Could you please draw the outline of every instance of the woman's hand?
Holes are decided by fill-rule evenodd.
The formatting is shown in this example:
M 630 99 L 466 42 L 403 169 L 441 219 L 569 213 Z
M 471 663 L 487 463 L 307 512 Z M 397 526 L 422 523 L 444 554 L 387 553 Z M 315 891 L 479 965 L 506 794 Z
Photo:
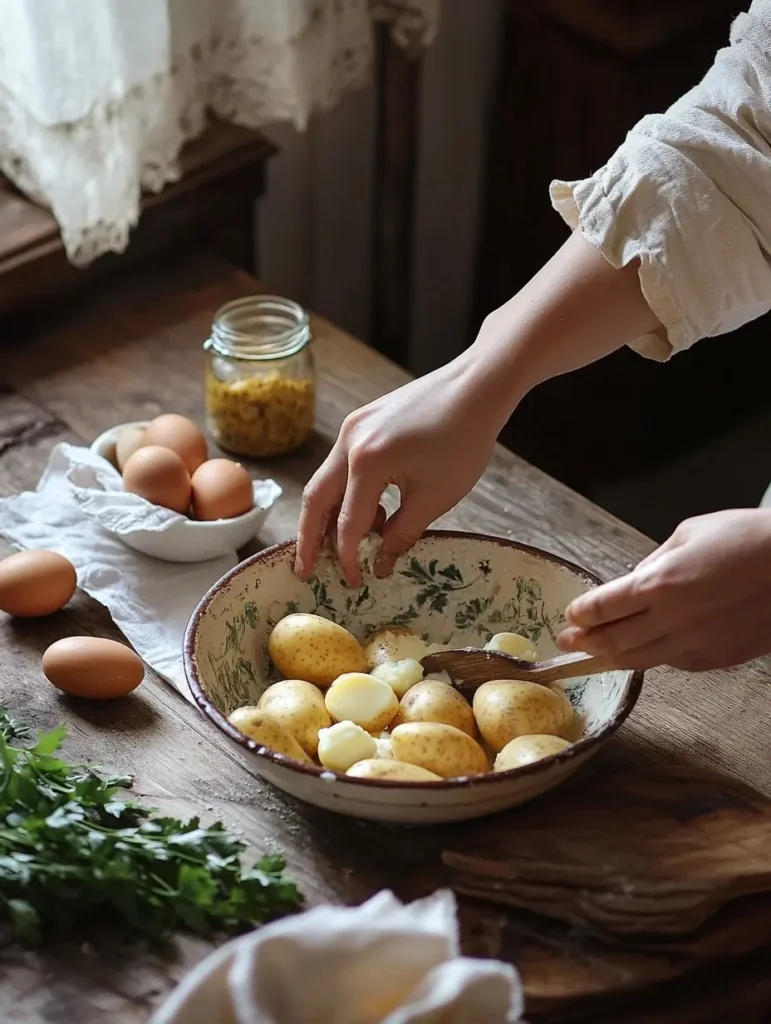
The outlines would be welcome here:
M 327 527 L 336 539 L 339 561 L 351 586 L 362 583 L 357 562 L 358 545 L 374 526 L 381 494 L 389 484 L 397 485 L 401 493 L 401 507 L 381 528 L 383 541 L 377 571 L 381 576 L 390 572 L 397 556 L 413 544 L 433 520 L 453 507 L 475 484 L 486 467 L 500 429 L 509 413 L 507 407 L 497 411 L 484 379 L 483 364 L 463 357 L 357 410 L 346 418 L 330 455 L 311 480 L 304 493 L 298 536 L 296 571 L 303 578 L 313 571 Z
M 664 664 L 693 672 L 734 666 L 771 652 L 771 509 L 726 510 L 689 520 L 681 524 L 669 540 L 639 564 L 632 572 L 574 600 L 567 610 L 568 627 L 557 640 L 561 649 L 613 656 L 619 668 L 645 669 Z
M 389 573 L 397 556 L 414 543 L 433 520 L 450 509 L 473 487 L 486 467 L 498 433 L 522 397 L 541 381 L 593 361 L 660 325 L 641 294 L 636 260 L 617 270 L 576 232 L 544 267 L 516 296 L 486 319 L 474 344 L 450 364 L 352 413 L 344 422 L 333 450 L 305 489 L 298 533 L 296 571 L 302 578 L 312 574 L 325 533 L 336 536 L 339 559 L 348 582 L 355 587 L 362 581 L 357 563 L 358 545 L 373 527 L 380 496 L 389 483 L 400 487 L 402 506 L 385 524 L 378 573 Z

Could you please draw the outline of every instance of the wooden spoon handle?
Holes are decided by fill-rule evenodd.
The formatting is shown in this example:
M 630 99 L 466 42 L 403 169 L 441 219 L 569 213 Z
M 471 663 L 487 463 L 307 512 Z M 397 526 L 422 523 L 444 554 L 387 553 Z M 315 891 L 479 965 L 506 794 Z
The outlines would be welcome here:
M 557 656 L 534 664 L 532 671 L 532 680 L 542 683 L 550 683 L 555 681 L 600 673 L 613 670 L 612 659 L 606 656 L 594 656 L 580 652 Z

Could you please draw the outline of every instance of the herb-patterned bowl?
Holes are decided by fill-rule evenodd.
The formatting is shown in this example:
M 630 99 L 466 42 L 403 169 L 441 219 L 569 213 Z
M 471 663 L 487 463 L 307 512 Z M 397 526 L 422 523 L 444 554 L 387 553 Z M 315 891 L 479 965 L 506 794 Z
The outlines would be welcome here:
M 568 778 L 596 752 L 631 712 L 641 689 L 642 674 L 622 671 L 573 680 L 565 686 L 583 730 L 582 738 L 560 754 L 511 771 L 427 784 L 353 778 L 297 763 L 257 745 L 227 723 L 227 715 L 237 707 L 256 703 L 264 689 L 277 678 L 267 655 L 267 639 L 275 622 L 295 611 L 315 613 L 339 622 L 361 640 L 383 625 L 405 625 L 434 643 L 481 647 L 493 633 L 506 630 L 523 634 L 534 642 L 542 659 L 558 653 L 554 640 L 564 621 L 563 612 L 573 598 L 601 582 L 592 574 L 551 554 L 495 537 L 431 530 L 398 562 L 392 577 L 380 580 L 368 573 L 362 590 L 348 588 L 334 559 L 324 555 L 314 578 L 302 583 L 293 573 L 295 542 L 277 544 L 244 561 L 220 580 L 202 600 L 191 618 L 185 638 L 185 669 L 194 698 L 201 710 L 231 741 L 251 754 L 256 772 L 292 796 L 327 809 L 362 818 L 405 823 L 436 823 L 484 816 L 532 799 Z

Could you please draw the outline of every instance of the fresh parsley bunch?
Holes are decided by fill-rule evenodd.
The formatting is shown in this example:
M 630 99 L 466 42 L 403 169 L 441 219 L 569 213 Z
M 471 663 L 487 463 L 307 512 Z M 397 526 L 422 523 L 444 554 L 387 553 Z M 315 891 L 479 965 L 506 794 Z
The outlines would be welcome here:
M 88 913 L 112 912 L 130 933 L 158 940 L 181 928 L 206 936 L 219 931 L 239 931 L 294 910 L 303 902 L 295 885 L 283 874 L 284 860 L 268 855 L 251 868 L 241 867 L 244 844 L 229 837 L 221 822 L 205 829 L 196 818 L 186 822 L 163 817 L 124 798 L 130 777 L 104 777 L 90 767 L 69 765 L 55 756 L 67 731 L 62 727 L 38 736 L 34 743 L 15 745 L 13 741 L 28 740 L 29 730 L 0 708 L 0 920 L 7 919 L 16 938 L 27 944 L 38 944 L 49 930 L 64 930 Z

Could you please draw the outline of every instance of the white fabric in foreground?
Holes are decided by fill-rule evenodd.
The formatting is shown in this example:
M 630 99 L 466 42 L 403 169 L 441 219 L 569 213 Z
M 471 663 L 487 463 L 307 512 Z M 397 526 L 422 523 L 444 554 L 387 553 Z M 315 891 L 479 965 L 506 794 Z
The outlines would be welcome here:
M 739 15 L 732 27 L 730 45 L 720 51 L 705 78 L 664 113 L 643 118 L 604 167 L 584 181 L 551 183 L 552 203 L 572 228 L 579 227 L 585 238 L 599 249 L 612 265 L 619 268 L 639 257 L 641 287 L 646 300 L 667 331 L 668 342 L 649 334 L 632 344 L 641 354 L 661 360 L 703 338 L 728 332 L 771 309 L 771 0 L 755 0 L 748 14 Z
M 88 449 L 61 443 L 55 447 L 36 490 L 0 500 L 0 533 L 19 547 L 55 550 L 70 559 L 77 571 L 79 586 L 110 611 L 112 618 L 144 661 L 191 701 L 182 663 L 182 643 L 187 622 L 199 599 L 229 569 L 237 563 L 237 552 L 202 563 L 180 564 L 159 561 L 133 551 L 99 524 L 123 531 L 137 525 L 150 529 L 161 529 L 178 518 L 177 513 L 153 507 L 139 497 L 122 493 L 119 474 L 103 459 Z M 266 490 L 275 495 L 274 485 Z
M 152 1019 L 151 1024 L 293 1024 L 438 1024 L 514 1024 L 522 1019 L 523 993 L 516 970 L 498 961 L 466 959 L 459 954 L 455 898 L 448 890 L 405 907 L 390 892 L 381 892 L 359 908 L 321 907 L 281 921 L 232 942 L 203 960 L 185 979 Z
M 82 265 L 108 250 L 122 251 L 138 216 L 141 189 L 156 191 L 179 176 L 177 157 L 183 143 L 203 131 L 207 113 L 254 128 L 287 119 L 304 128 L 312 111 L 331 108 L 344 92 L 367 83 L 372 61 L 372 18 L 390 22 L 397 42 L 411 50 L 430 44 L 436 32 L 439 0 L 84 0 L 3 0 L 0 39 L 0 169 L 24 191 L 50 206 L 60 226 L 67 254 Z

